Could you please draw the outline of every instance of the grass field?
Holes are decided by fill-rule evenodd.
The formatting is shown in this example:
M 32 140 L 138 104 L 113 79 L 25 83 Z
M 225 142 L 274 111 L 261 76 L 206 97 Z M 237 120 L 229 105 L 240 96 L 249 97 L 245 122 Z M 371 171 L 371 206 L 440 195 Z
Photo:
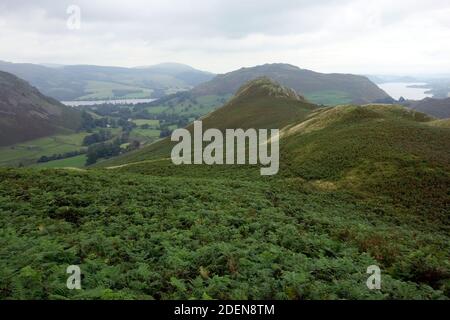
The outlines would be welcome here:
M 148 142 L 153 141 L 160 138 L 160 130 L 154 129 L 144 129 L 136 128 L 131 132 L 130 137 L 131 139 L 135 139 Z
M 153 128 L 159 128 L 159 120 L 155 120 L 141 119 L 136 119 L 131 121 L 138 125 L 136 126 L 148 125 Z
M 42 156 L 49 156 L 55 154 L 60 154 L 72 151 L 77 151 L 81 149 L 83 140 L 89 133 L 83 132 L 82 133 L 78 133 L 66 135 L 57 135 L 53 136 L 30 141 L 28 142 L 6 147 L 0 148 L 0 166 L 16 166 L 20 164 L 27 165 L 32 163 Z
M 317 91 L 319 92 L 310 93 L 305 95 L 306 98 L 310 101 L 314 103 L 318 103 L 323 104 L 329 106 L 334 106 L 338 105 L 349 104 L 352 100 L 352 99 L 347 93 L 339 91 Z
M 0 148 L 0 167 L 32 166 L 31 165 L 35 166 L 52 168 L 65 167 L 83 167 L 86 161 L 85 156 L 80 156 L 37 164 L 37 160 L 43 156 L 51 156 L 57 154 L 62 154 L 74 151 L 79 151 L 87 147 L 83 146 L 83 141 L 86 136 L 93 133 L 81 132 L 80 133 L 64 135 L 57 135 L 39 139 L 33 140 L 27 142 Z M 135 139 L 145 143 L 149 143 L 159 139 L 160 133 L 158 120 L 149 120 L 139 119 L 135 121 L 140 125 L 147 124 L 154 128 L 149 129 L 135 128 L 130 134 L 130 139 Z M 122 128 L 109 128 L 108 131 L 112 132 L 113 138 L 109 141 L 111 142 L 122 133 Z
M 166 111 L 169 108 L 166 106 L 154 106 L 144 109 L 150 114 L 151 114 L 155 115 L 160 114 Z
M 50 162 L 36 164 L 34 167 L 41 168 L 65 168 L 69 167 L 78 168 L 82 168 L 85 166 L 87 158 L 86 155 L 81 155 L 73 157 L 59 160 L 50 161 Z
M 89 133 L 85 131 L 77 133 L 64 135 L 62 134 L 51 136 L 44 138 L 33 140 L 23 143 L 0 148 L 0 167 L 6 167 L 11 166 L 15 167 L 20 165 L 27 166 L 35 165 L 38 159 L 44 156 L 49 157 L 75 151 L 79 151 L 87 147 L 82 145 L 85 137 L 102 129 L 98 128 Z M 41 166 L 48 167 L 59 167 L 61 162 L 64 167 L 69 165 L 64 165 L 65 159 L 48 162 L 48 164 L 40 164 Z M 112 128 L 106 129 L 111 132 L 113 138 L 108 142 L 111 142 L 122 134 L 122 128 Z M 81 157 L 73 157 L 72 161 L 67 159 L 68 162 L 73 162 L 73 167 L 80 167 L 84 166 L 84 162 Z M 147 132 L 146 135 L 152 137 L 157 134 L 153 132 Z M 145 137 L 143 132 L 142 134 L 141 138 Z M 157 135 L 159 138 L 159 129 Z

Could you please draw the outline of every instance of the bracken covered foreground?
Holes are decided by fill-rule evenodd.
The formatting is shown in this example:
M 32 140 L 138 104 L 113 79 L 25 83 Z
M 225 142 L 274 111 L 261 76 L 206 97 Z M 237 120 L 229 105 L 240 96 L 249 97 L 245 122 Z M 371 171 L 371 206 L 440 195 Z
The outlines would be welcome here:
M 39 299 L 84 298 L 93 299 L 135 298 L 156 299 L 182 298 L 247 299 L 323 299 L 448 298 L 449 267 L 447 256 L 450 251 L 448 231 L 431 220 L 401 214 L 392 206 L 358 198 L 350 193 L 330 190 L 294 179 L 270 180 L 199 179 L 96 172 L 1 170 L 0 197 L 0 298 Z M 80 265 L 83 275 L 81 292 L 66 289 L 67 265 Z M 376 264 L 382 268 L 382 291 L 371 291 L 366 288 L 367 266 Z

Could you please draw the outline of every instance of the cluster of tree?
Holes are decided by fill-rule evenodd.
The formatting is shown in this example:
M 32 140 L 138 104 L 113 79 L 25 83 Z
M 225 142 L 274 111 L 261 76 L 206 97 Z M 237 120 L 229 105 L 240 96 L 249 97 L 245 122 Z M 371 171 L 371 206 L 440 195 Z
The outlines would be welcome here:
M 189 117 L 182 115 L 177 114 L 173 113 L 163 112 L 159 114 L 156 114 L 153 116 L 155 120 L 160 120 L 160 122 L 173 123 L 175 123 L 181 120 L 189 119 Z
M 160 120 L 160 138 L 162 138 L 167 137 L 171 135 L 173 131 L 171 128 L 175 127 L 180 128 L 186 127 L 190 122 L 190 118 L 176 115 L 171 115 L 163 114 L 163 116 L 165 115 L 168 117 L 160 117 L 159 122 Z
M 104 159 L 113 157 L 121 154 L 122 153 L 129 152 L 136 149 L 140 148 L 140 142 L 135 140 L 130 141 L 129 132 L 124 132 L 121 136 L 115 139 L 111 142 L 102 142 L 90 145 L 87 151 L 87 160 L 86 165 L 91 165 L 95 163 L 100 159 L 104 158 Z M 120 148 L 122 144 L 128 143 L 129 142 L 128 146 L 124 149 Z
M 116 139 L 113 143 L 105 143 L 105 142 L 92 145 L 88 148 L 86 165 L 91 165 L 96 163 L 99 159 L 104 158 L 108 158 L 116 156 L 121 153 L 121 146 L 120 148 L 121 143 L 120 139 Z
M 183 127 L 190 123 L 192 118 L 196 117 L 185 114 L 181 115 L 174 112 L 163 112 L 159 114 L 150 114 L 144 107 L 151 105 L 149 104 L 139 104 L 133 107 L 113 104 L 105 104 L 103 105 L 99 105 L 86 107 L 88 111 L 95 113 L 104 118 L 98 119 L 93 119 L 89 113 L 85 111 L 83 124 L 85 122 L 84 129 L 92 129 L 96 127 L 101 127 L 103 128 L 109 126 L 114 128 L 118 127 L 122 127 L 123 131 L 131 132 L 136 126 L 137 125 L 128 119 L 136 119 L 159 120 L 161 124 L 161 129 L 167 132 L 169 127 L 175 126 L 179 127 Z M 142 129 L 150 129 L 150 126 L 146 126 Z
M 104 128 L 108 126 L 114 128 L 121 127 L 124 133 L 128 134 L 138 126 L 129 119 L 136 119 L 159 120 L 160 126 L 160 139 L 171 135 L 174 127 L 181 128 L 189 124 L 194 116 L 178 114 L 174 112 L 163 112 L 159 114 L 151 114 L 144 108 L 152 104 L 140 104 L 133 107 L 113 104 L 95 105 L 86 108 L 91 112 L 93 112 L 104 118 L 94 119 L 88 112 L 84 111 L 83 116 L 84 129 L 91 130 L 96 127 Z M 84 145 L 88 146 L 97 143 L 104 142 L 112 138 L 95 133 L 85 138 Z M 189 97 L 182 97 L 183 100 L 188 100 L 195 104 L 198 103 Z M 151 125 L 145 124 L 140 127 L 143 129 L 151 129 Z
M 111 104 L 103 104 L 105 105 L 90 107 L 87 109 L 103 117 L 95 120 L 87 111 L 83 111 L 82 118 L 82 125 L 81 130 L 85 130 L 90 131 L 96 128 L 104 128 L 111 127 L 113 128 L 122 127 L 123 131 L 127 131 L 129 132 L 136 128 L 136 124 L 128 120 L 132 118 L 138 118 L 134 116 L 130 108 L 126 108 L 119 106 Z
M 61 154 L 56 154 L 49 156 L 43 156 L 39 158 L 37 162 L 40 163 L 44 163 L 56 160 L 60 160 L 77 156 L 83 154 L 87 153 L 86 152 L 85 150 L 80 150 L 78 151 L 73 151 Z
M 162 129 L 160 132 L 160 138 L 164 138 L 170 136 L 171 136 L 171 135 L 173 131 L 174 130 L 166 129 Z
M 91 114 L 83 110 L 82 115 L 82 120 L 81 124 L 80 131 L 87 130 L 85 131 L 90 131 L 94 129 L 99 127 L 101 128 L 105 128 L 109 126 L 111 126 L 110 121 L 108 118 L 104 118 L 94 119 Z
M 154 116 L 150 115 L 148 111 L 146 110 L 142 110 L 135 108 L 133 113 L 133 117 L 139 119 L 145 119 L 150 120 L 154 119 Z
M 140 148 L 141 144 L 141 142 L 137 140 L 132 140 L 127 147 L 125 151 L 125 152 L 129 152 Z
M 85 146 L 89 146 L 93 144 L 107 141 L 111 139 L 112 139 L 112 135 L 110 131 L 108 130 L 101 130 L 97 133 L 96 133 L 86 136 L 83 141 L 83 145 Z
M 130 106 L 126 106 L 114 104 L 103 104 L 99 105 L 91 106 L 86 107 L 86 109 L 102 117 L 110 117 L 126 119 L 131 118 L 133 113 L 132 111 L 132 107 Z
M 122 130 L 127 133 L 131 132 L 133 129 L 137 127 L 137 126 L 134 122 L 130 121 L 127 119 L 119 119 L 117 123 L 118 123 L 118 126 L 122 127 Z

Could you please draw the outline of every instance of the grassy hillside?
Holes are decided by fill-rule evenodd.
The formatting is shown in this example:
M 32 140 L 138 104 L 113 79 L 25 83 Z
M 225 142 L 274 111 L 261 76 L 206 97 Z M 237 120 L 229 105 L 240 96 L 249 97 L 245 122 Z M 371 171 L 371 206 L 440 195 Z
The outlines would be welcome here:
M 214 75 L 207 72 L 200 71 L 185 65 L 175 64 L 163 64 L 150 67 L 131 68 L 93 66 L 84 65 L 72 66 L 47 67 L 41 65 L 0 62 L 0 70 L 9 72 L 27 81 L 47 95 L 59 100 L 97 100 L 143 98 L 157 98 L 164 95 L 190 89 L 203 82 L 210 80 Z
M 441 126 L 429 125 L 436 123 L 426 115 L 398 107 L 377 106 L 355 107 L 350 106 L 319 110 L 313 113 L 308 120 L 298 125 L 286 128 L 282 153 L 285 174 L 296 176 L 335 188 L 344 188 L 369 198 L 377 197 L 382 201 L 388 201 L 410 214 L 414 214 L 436 220 L 437 225 L 448 227 L 450 203 L 448 195 L 450 191 L 450 129 Z
M 259 128 L 280 129 L 293 121 L 299 121 L 305 117 L 310 111 L 318 107 L 308 102 L 292 90 L 286 88 L 267 78 L 263 77 L 249 82 L 240 88 L 236 96 L 227 103 L 221 108 L 213 112 L 202 118 L 204 129 L 211 128 L 216 128 L 222 130 L 229 128 Z M 170 151 L 173 145 L 168 138 L 140 150 L 136 151 L 117 158 L 106 161 L 100 164 L 102 166 L 114 166 L 132 162 L 136 162 L 160 157 L 167 158 L 170 156 Z M 192 126 L 188 126 L 189 131 L 193 129 Z
M 49 156 L 55 154 L 61 154 L 82 149 L 83 147 L 83 139 L 88 135 L 87 131 L 78 133 L 54 135 L 42 138 L 27 141 L 22 143 L 16 144 L 10 146 L 0 147 L 0 166 L 17 166 L 21 164 L 26 166 L 35 163 L 41 156 Z
M 247 83 L 239 90 L 237 96 L 223 107 L 202 119 L 204 128 L 277 128 L 281 129 L 281 152 L 280 176 L 299 178 L 332 188 L 342 188 L 357 193 L 362 197 L 377 198 L 389 202 L 410 213 L 426 214 L 440 224 L 448 222 L 450 182 L 450 131 L 447 121 L 438 121 L 424 114 L 399 106 L 382 105 L 346 106 L 319 108 L 306 102 L 302 97 L 266 78 Z M 101 163 L 103 167 L 118 166 L 120 170 L 160 175 L 181 175 L 192 176 L 188 166 L 177 167 L 170 164 L 170 152 L 174 144 L 165 139 L 136 152 Z M 195 174 L 207 177 L 215 174 L 225 177 L 230 173 L 226 170 L 206 167 L 194 170 Z M 237 168 L 236 173 L 248 170 Z M 253 176 L 258 172 L 253 170 Z
M 204 118 L 205 126 L 260 127 L 278 127 L 282 129 L 280 174 L 270 177 L 261 177 L 257 166 L 175 166 L 167 159 L 170 145 L 163 141 L 114 161 L 104 162 L 103 166 L 120 165 L 114 168 L 82 170 L 20 169 L 0 169 L 0 285 L 0 298 L 67 299 L 263 299 L 450 299 L 450 129 L 446 123 L 398 106 L 345 106 L 330 108 L 317 108 L 292 91 L 264 78 L 242 86 L 237 96 L 222 108 Z M 80 265 L 83 275 L 81 292 L 66 289 L 67 265 Z M 382 271 L 382 290 L 368 290 L 366 269 L 371 265 L 378 265 Z
M 47 136 L 57 133 L 64 132 L 70 132 L 79 128 L 81 124 L 81 113 L 71 108 L 65 106 L 54 100 L 43 95 L 37 90 L 24 81 L 8 73 L 0 72 L 0 146 L 3 146 Z
M 390 203 L 398 208 L 399 212 L 420 217 L 424 215 L 441 227 L 448 228 L 450 203 L 450 129 L 445 121 L 437 121 L 421 113 L 411 111 L 400 106 L 384 106 L 371 105 L 363 107 L 350 106 L 316 109 L 311 109 L 305 119 L 284 126 L 281 135 L 281 151 L 280 176 L 308 181 L 315 185 L 334 190 L 345 189 L 357 194 L 364 199 Z M 228 177 L 231 171 L 224 167 L 173 166 L 170 161 L 171 144 L 167 141 L 161 141 L 140 151 L 102 163 L 101 166 L 117 166 L 120 171 L 166 176 L 204 177 L 213 176 Z M 257 178 L 259 173 L 256 167 L 233 167 L 233 173 L 239 177 L 249 175 L 253 178 Z M 203 120 L 207 127 L 213 127 L 213 122 L 219 126 L 222 122 L 214 116 L 219 110 Z M 230 108 L 228 104 L 223 110 Z

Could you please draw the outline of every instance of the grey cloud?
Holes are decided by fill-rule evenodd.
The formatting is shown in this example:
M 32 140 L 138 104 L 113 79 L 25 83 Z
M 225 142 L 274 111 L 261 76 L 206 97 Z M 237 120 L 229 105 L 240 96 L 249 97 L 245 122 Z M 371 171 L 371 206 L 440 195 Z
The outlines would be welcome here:
M 88 63 L 127 65 L 143 65 L 171 60 L 188 63 L 215 71 L 214 66 L 225 70 L 240 64 L 250 64 L 258 62 L 283 61 L 304 66 L 329 68 L 333 66 L 345 68 L 371 61 L 370 68 L 378 65 L 398 67 L 420 63 L 432 65 L 437 52 L 450 55 L 450 45 L 445 44 L 450 34 L 448 18 L 450 7 L 448 0 L 376 0 L 277 0 L 198 0 L 194 1 L 178 0 L 61 0 L 0 0 L 0 60 L 5 59 L 35 62 Z M 69 4 L 79 5 L 82 11 L 82 28 L 78 31 L 71 31 L 66 28 L 67 15 L 66 10 Z M 423 43 L 424 50 L 417 46 L 418 41 Z M 365 59 L 357 55 L 364 51 Z

